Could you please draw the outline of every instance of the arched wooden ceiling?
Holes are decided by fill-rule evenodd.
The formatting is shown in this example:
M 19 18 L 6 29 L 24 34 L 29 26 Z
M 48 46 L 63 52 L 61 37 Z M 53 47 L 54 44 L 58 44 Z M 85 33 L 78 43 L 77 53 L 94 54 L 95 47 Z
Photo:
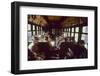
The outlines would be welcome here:
M 63 27 L 69 27 L 78 25 L 82 26 L 83 24 L 87 25 L 87 17 L 78 17 L 64 16 L 50 16 L 36 15 L 28 15 L 28 22 L 34 24 L 41 26 L 50 26 L 55 25 Z

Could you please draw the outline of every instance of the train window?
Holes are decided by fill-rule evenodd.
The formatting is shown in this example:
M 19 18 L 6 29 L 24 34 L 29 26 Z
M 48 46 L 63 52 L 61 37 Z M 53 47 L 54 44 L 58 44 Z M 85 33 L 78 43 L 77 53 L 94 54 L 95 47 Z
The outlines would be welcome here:
M 87 35 L 88 31 L 88 26 L 84 26 L 82 29 L 82 33 L 81 40 L 84 40 L 85 42 L 85 46 L 87 49 L 88 39 L 88 33 Z
M 85 26 L 84 25 L 82 33 L 83 32 L 84 33 L 88 33 L 88 28 L 89 27 Z
M 69 27 L 69 31 L 70 33 L 70 29 Z
M 84 40 L 85 41 L 85 45 L 88 41 L 88 36 L 86 34 L 82 34 L 81 40 Z
M 28 32 L 27 37 L 28 35 L 28 42 L 32 42 L 32 37 L 31 26 L 29 23 L 27 27 Z
M 33 35 L 35 35 L 35 31 L 33 31 Z
M 71 37 L 75 36 L 74 35 L 74 33 L 71 33 Z
M 81 40 L 85 40 L 86 35 L 84 34 L 82 34 Z
M 88 38 L 88 34 L 87 36 L 88 30 L 88 26 L 84 26 L 82 30 L 82 34 L 83 32 L 81 39 L 85 41 L 85 45 L 87 49 Z
M 41 28 L 38 26 L 33 25 L 33 27 L 32 32 L 33 30 L 33 35 L 39 35 L 41 32 Z
M 68 31 L 68 37 L 70 37 L 70 33 Z
M 72 32 L 74 32 L 74 28 L 72 28 Z
M 67 32 L 64 32 L 64 37 L 67 37 Z
M 64 37 L 67 37 L 67 31 L 66 33 L 67 29 L 65 28 L 63 29 Z
M 65 29 L 64 27 L 64 32 L 67 31 L 66 27 Z
M 75 33 L 75 41 L 78 42 L 78 33 Z
M 29 32 L 30 29 L 31 31 L 31 25 L 29 23 L 27 28 Z
M 33 24 L 33 30 L 35 30 L 35 26 Z
M 39 30 L 38 26 L 36 26 L 37 32 Z
M 75 32 L 79 32 L 79 27 L 76 27 Z
M 85 44 L 86 49 L 88 47 L 87 43 L 88 45 L 88 35 L 86 34 L 82 34 L 81 40 L 84 40 Z
M 32 36 L 31 32 L 28 32 L 27 36 L 28 34 L 28 42 L 32 42 Z
M 35 25 L 33 25 L 32 28 L 32 34 L 35 35 L 36 34 Z

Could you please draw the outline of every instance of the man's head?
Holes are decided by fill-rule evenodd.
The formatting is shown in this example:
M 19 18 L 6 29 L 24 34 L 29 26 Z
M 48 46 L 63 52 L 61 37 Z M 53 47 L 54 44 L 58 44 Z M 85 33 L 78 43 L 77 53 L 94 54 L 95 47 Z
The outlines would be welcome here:
M 80 40 L 78 43 L 79 45 L 84 46 L 85 44 L 84 40 Z

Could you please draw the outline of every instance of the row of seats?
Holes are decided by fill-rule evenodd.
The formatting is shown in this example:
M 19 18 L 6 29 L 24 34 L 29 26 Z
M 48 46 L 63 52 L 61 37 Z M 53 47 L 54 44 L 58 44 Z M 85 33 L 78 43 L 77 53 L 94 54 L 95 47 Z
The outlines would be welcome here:
M 83 44 L 84 43 L 82 40 L 78 43 L 69 42 L 65 41 L 67 42 L 62 42 L 59 49 L 55 47 L 52 47 L 49 42 L 40 42 L 36 43 L 33 47 L 32 45 L 32 49 L 30 49 L 32 50 L 28 49 L 28 60 L 48 60 L 63 59 L 72 59 L 87 58 L 88 56 L 88 52 L 86 48 L 85 48 Z

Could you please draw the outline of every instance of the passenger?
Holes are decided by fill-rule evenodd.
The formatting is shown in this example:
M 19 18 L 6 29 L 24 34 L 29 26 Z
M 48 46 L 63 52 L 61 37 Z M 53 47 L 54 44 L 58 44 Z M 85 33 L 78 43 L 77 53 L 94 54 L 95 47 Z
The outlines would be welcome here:
M 86 48 L 85 49 L 85 44 L 84 40 L 80 40 L 78 43 L 80 47 L 81 53 L 80 57 L 83 58 L 87 58 L 88 56 L 88 52 Z
M 65 39 L 63 35 L 62 35 L 57 38 L 56 39 L 56 46 L 59 50 L 60 48 L 61 43 L 65 42 Z
M 84 46 L 84 44 L 85 44 L 83 40 L 80 40 L 77 44 L 73 44 L 71 48 L 73 52 L 74 56 L 74 58 L 87 58 L 87 50 Z
M 61 59 L 65 59 L 64 58 L 68 59 L 73 58 L 73 53 L 72 48 L 71 50 L 72 45 L 70 41 L 70 38 L 65 38 L 65 42 L 61 43 L 60 48 L 61 54 L 60 55 Z
M 29 44 L 28 48 L 31 52 L 32 48 L 32 46 L 33 46 L 37 43 L 39 42 L 39 38 L 36 36 L 35 36 L 32 42 Z

